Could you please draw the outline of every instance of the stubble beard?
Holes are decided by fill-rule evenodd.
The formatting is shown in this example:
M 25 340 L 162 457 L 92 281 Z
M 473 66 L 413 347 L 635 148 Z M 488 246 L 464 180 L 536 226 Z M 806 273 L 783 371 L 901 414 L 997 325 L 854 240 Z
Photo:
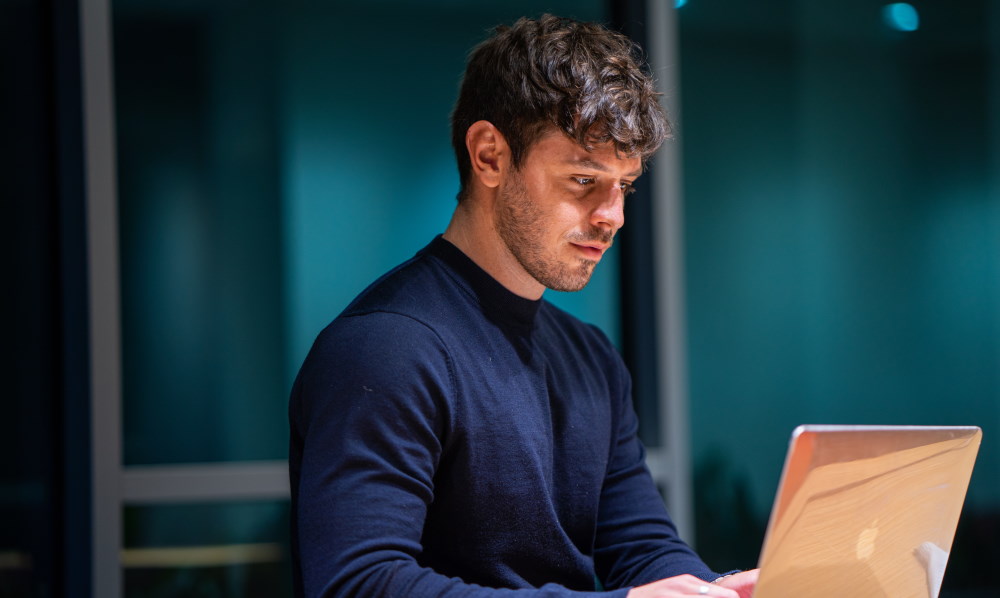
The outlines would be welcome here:
M 496 230 L 509 251 L 527 273 L 544 286 L 552 290 L 568 292 L 578 291 L 585 287 L 590 279 L 597 262 L 580 257 L 568 263 L 559 260 L 554 251 L 559 248 L 546 248 L 544 243 L 547 233 L 544 213 L 529 197 L 522 177 L 515 173 L 513 178 L 499 190 L 495 211 Z M 597 241 L 610 243 L 612 234 L 595 228 L 585 233 L 574 233 L 567 236 L 567 240 L 576 242 Z

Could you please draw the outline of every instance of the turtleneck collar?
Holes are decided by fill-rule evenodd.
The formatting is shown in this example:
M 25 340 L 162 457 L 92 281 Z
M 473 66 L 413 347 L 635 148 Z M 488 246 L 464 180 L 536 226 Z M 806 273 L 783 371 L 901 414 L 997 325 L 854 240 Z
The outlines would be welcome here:
M 455 245 L 438 235 L 424 250 L 441 261 L 455 274 L 458 281 L 478 302 L 487 316 L 526 329 L 533 327 L 535 317 L 542 303 L 542 299 L 533 300 L 522 297 L 510 291 L 484 270 Z

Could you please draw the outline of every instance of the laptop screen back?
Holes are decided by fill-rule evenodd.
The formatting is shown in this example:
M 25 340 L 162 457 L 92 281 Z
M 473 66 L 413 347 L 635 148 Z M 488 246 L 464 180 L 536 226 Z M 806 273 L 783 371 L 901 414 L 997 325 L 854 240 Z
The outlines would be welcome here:
M 863 596 L 867 598 L 937 597 L 981 438 L 981 430 L 976 427 L 808 426 L 800 426 L 793 434 L 760 558 L 761 575 L 753 598 Z

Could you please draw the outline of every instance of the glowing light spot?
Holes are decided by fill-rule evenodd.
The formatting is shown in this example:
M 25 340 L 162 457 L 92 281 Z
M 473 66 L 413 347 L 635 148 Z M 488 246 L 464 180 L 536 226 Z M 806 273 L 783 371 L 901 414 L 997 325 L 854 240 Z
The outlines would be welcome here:
M 686 5 L 688 1 L 689 0 L 675 0 L 675 8 L 678 9 Z
M 911 4 L 905 3 L 893 3 L 883 7 L 883 19 L 888 27 L 900 31 L 909 32 L 916 31 L 919 27 L 919 16 L 916 10 Z

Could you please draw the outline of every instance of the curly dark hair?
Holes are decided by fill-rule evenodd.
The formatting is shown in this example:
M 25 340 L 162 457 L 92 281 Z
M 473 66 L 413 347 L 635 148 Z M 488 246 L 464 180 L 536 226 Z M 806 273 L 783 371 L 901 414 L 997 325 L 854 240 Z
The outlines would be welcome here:
M 641 157 L 644 163 L 670 134 L 670 126 L 658 101 L 658 93 L 637 45 L 622 34 L 593 23 L 586 23 L 545 14 L 537 20 L 522 18 L 511 27 L 498 26 L 491 37 L 473 49 L 469 57 L 459 96 L 452 113 L 452 143 L 457 159 L 461 183 L 458 199 L 464 198 L 471 173 L 471 163 L 465 143 L 466 132 L 473 123 L 480 120 L 490 121 L 501 133 L 510 147 L 514 166 L 520 167 L 529 147 L 553 124 L 587 149 L 612 141 L 619 153 L 628 157 Z

